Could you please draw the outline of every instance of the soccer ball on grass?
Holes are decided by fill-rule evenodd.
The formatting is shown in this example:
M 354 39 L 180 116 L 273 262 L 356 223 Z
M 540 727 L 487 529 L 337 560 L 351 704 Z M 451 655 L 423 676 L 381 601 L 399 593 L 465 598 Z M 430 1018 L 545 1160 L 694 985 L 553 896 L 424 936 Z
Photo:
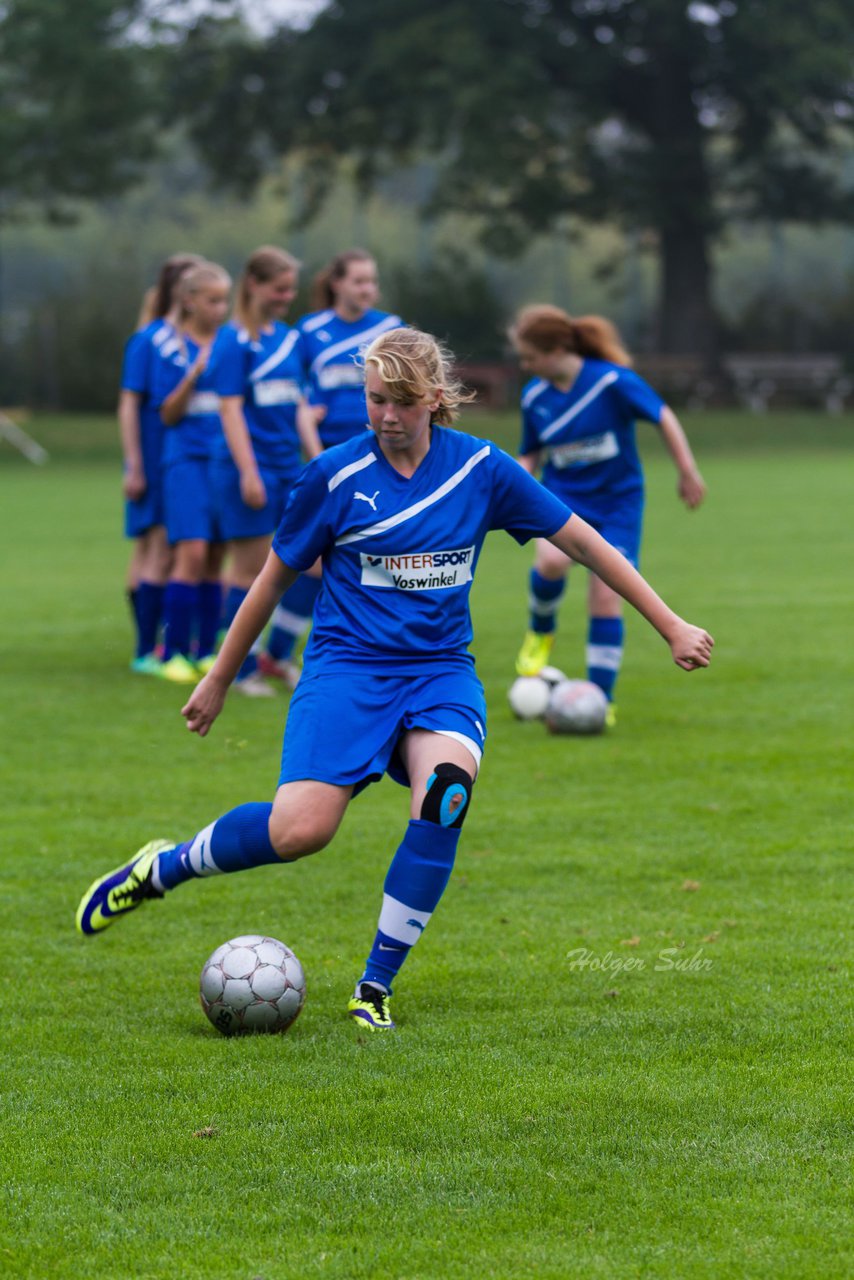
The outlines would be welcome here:
M 262 935 L 243 935 L 224 943 L 215 950 L 203 966 L 200 982 L 200 1002 L 205 1013 L 216 1029 L 226 1036 L 251 1032 L 282 1033 L 290 1027 L 301 1011 L 306 995 L 306 980 L 301 964 L 292 951 L 278 940 Z
M 508 691 L 508 700 L 514 715 L 521 720 L 531 720 L 541 718 L 545 713 L 551 692 L 555 686 L 566 679 L 565 674 L 554 667 L 545 666 L 534 676 L 524 676 L 517 678 Z
M 607 697 L 599 686 L 585 680 L 563 680 L 551 690 L 545 714 L 546 726 L 552 734 L 578 734 L 587 735 L 600 733 L 605 729 L 608 704 Z

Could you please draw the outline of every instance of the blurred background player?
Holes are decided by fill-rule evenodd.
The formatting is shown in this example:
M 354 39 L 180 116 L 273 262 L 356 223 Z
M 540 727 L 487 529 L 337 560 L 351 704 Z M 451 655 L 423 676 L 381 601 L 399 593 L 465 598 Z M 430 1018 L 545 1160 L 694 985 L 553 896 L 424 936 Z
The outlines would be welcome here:
M 300 430 L 305 453 L 309 460 L 324 450 L 367 431 L 364 391 L 364 370 L 359 357 L 360 350 L 382 333 L 404 325 L 400 317 L 376 309 L 379 291 L 376 261 L 364 250 L 356 248 L 338 253 L 313 279 L 311 301 L 314 311 L 301 318 L 297 325 L 304 337 L 308 374 L 307 393 L 313 412 L 300 415 Z M 317 590 L 312 578 L 304 574 L 274 615 L 266 652 L 260 656 L 260 669 L 266 674 L 280 676 L 292 686 L 295 669 L 290 659 L 298 639 L 308 627 Z
M 174 331 L 176 317 L 175 288 L 184 272 L 203 260 L 195 254 L 176 254 L 162 264 L 155 287 L 147 291 L 137 329 L 125 345 L 118 410 L 123 460 L 123 491 L 125 499 L 125 535 L 135 540 L 128 569 L 127 586 L 136 632 L 134 657 L 130 668 L 140 674 L 157 674 L 161 665 L 155 654 L 161 618 L 164 588 L 172 559 L 164 523 L 161 470 L 162 466 L 163 423 L 151 401 L 153 362 L 152 355 Z
M 304 398 L 305 360 L 301 333 L 282 322 L 297 292 L 299 263 L 292 255 L 276 247 L 262 246 L 251 254 L 238 283 L 233 321 L 224 327 L 218 338 L 215 376 L 223 433 L 215 448 L 211 474 L 219 533 L 227 542 L 227 584 L 224 619 L 228 627 L 266 559 L 289 492 L 301 469 L 301 450 L 296 417 Z M 248 697 L 274 696 L 258 670 L 258 657 L 251 651 L 238 673 L 235 688 Z M 281 609 L 310 617 L 319 584 L 319 574 L 305 586 L 301 577 L 281 603 Z M 278 671 L 293 688 L 299 668 L 282 658 Z
M 438 905 L 449 879 L 486 741 L 485 695 L 468 648 L 472 636 L 469 596 L 483 541 L 490 529 L 505 529 L 521 543 L 533 536 L 549 537 L 565 554 L 593 569 L 641 612 L 669 644 L 674 661 L 686 670 L 708 665 L 713 639 L 675 615 L 621 555 L 494 444 L 449 428 L 465 395 L 451 372 L 449 357 L 429 335 L 405 327 L 378 337 L 365 353 L 367 410 L 372 430 L 320 455 L 302 470 L 266 563 L 233 622 L 214 666 L 182 709 L 189 729 L 204 736 L 222 709 L 228 689 L 287 584 L 323 555 L 324 575 L 302 677 L 292 698 L 286 727 L 279 784 L 273 803 L 243 804 L 184 842 L 152 841 L 127 863 L 93 882 L 79 903 L 76 926 L 85 934 L 98 933 L 126 912 L 195 878 L 295 860 L 320 850 L 332 839 L 353 796 L 386 773 L 410 790 L 410 819 L 386 877 L 377 934 L 347 1010 L 366 1030 L 392 1031 L 389 1003 L 393 982 Z
M 644 501 L 644 479 L 635 439 L 635 420 L 639 418 L 657 424 L 677 469 L 679 496 L 692 510 L 702 502 L 706 489 L 682 427 L 672 410 L 629 366 L 631 361 L 614 326 L 600 316 L 573 318 L 555 306 L 543 304 L 522 308 L 509 333 L 523 370 L 534 377 L 523 387 L 520 464 L 533 475 L 542 468 L 542 484 L 581 516 L 634 565 L 638 566 Z M 532 676 L 549 662 L 556 629 L 558 610 L 572 560 L 550 541 L 539 539 L 530 578 L 530 625 L 515 663 L 518 675 Z M 592 571 L 588 591 L 587 678 L 602 689 L 609 701 L 608 725 L 615 724 L 614 689 L 623 654 L 622 599 Z
M 161 345 L 155 357 L 154 398 L 165 427 L 163 453 L 163 486 L 167 536 L 175 554 L 164 600 L 164 659 L 159 674 L 172 682 L 192 684 L 212 665 L 223 603 L 220 580 L 223 546 L 216 526 L 210 479 L 210 460 L 222 430 L 214 372 L 216 366 L 215 341 L 228 312 L 231 282 L 227 272 L 218 264 L 203 262 L 185 272 L 177 287 L 178 316 L 174 334 Z

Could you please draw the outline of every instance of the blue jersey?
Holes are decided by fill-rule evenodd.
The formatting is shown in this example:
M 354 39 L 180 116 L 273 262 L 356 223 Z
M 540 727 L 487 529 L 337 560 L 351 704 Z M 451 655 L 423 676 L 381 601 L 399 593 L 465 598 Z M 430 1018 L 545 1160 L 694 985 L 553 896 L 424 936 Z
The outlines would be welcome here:
M 326 415 L 318 427 L 322 444 L 327 448 L 364 433 L 367 427 L 364 392 L 364 370 L 358 358 L 360 351 L 382 333 L 403 326 L 402 318 L 376 310 L 369 310 L 357 321 L 345 321 L 332 308 L 302 317 L 298 325 L 304 339 L 309 378 L 308 389 L 311 402 L 326 407 Z
M 451 429 L 433 426 L 430 449 L 411 479 L 403 477 L 386 460 L 372 432 L 319 455 L 304 469 L 293 490 L 272 547 L 286 565 L 304 572 L 322 555 L 323 579 L 306 654 L 306 666 L 316 670 L 351 670 L 368 666 L 380 674 L 419 674 L 432 667 L 471 666 L 469 595 L 483 540 L 490 529 L 505 529 L 520 542 L 557 532 L 572 513 L 495 444 Z
M 635 419 L 640 418 L 658 424 L 664 401 L 632 370 L 604 361 L 585 359 L 576 379 L 569 391 L 562 391 L 549 382 L 538 378 L 525 385 L 522 398 L 523 429 L 520 451 L 523 455 L 540 451 L 543 461 L 542 483 L 586 516 L 612 504 L 615 498 L 643 500 L 643 475 L 635 438 Z
M 271 327 L 260 332 L 257 340 L 253 340 L 246 330 L 236 325 L 226 325 L 218 337 L 219 352 L 215 374 L 216 391 L 222 396 L 243 396 L 243 410 L 255 457 L 259 465 L 296 474 L 300 464 L 300 444 L 296 428 L 296 409 L 303 396 L 306 363 L 302 337 L 297 329 L 276 321 Z M 228 447 L 223 436 L 217 450 L 224 456 L 228 454 Z
M 125 346 L 121 377 L 121 389 L 132 391 L 140 396 L 139 416 L 140 430 L 140 441 L 146 475 L 159 468 L 162 452 L 163 425 L 158 411 L 152 402 L 154 356 L 166 340 L 174 334 L 174 327 L 160 317 L 130 336 Z
M 198 380 L 190 397 L 185 415 L 176 425 L 164 428 L 163 465 L 190 460 L 206 460 L 211 457 L 222 433 L 219 411 L 219 396 L 216 389 L 217 367 L 220 350 L 220 334 L 214 342 L 207 368 Z M 176 332 L 161 345 L 154 358 L 152 384 L 152 401 L 158 411 L 171 392 L 179 385 L 198 356 L 200 347 L 186 335 Z

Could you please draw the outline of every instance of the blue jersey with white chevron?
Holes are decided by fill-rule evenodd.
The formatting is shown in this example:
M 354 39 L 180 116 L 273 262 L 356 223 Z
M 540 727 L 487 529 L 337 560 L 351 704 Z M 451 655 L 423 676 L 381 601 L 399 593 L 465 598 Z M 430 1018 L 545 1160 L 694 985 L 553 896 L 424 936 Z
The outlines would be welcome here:
M 358 357 L 361 350 L 383 332 L 404 326 L 400 317 L 372 309 L 355 321 L 343 320 L 332 308 L 302 317 L 297 325 L 304 338 L 309 378 L 309 397 L 312 403 L 325 406 L 327 412 L 318 427 L 322 443 L 327 448 L 364 433 L 367 425 L 364 394 L 364 370 Z
M 215 339 L 207 367 L 198 380 L 190 397 L 185 415 L 175 426 L 164 427 L 163 461 L 165 465 L 180 461 L 209 459 L 223 434 L 219 414 L 219 396 L 216 389 L 217 367 L 220 351 L 220 332 Z M 171 392 L 179 385 L 198 356 L 200 347 L 185 334 L 175 331 L 156 351 L 153 362 L 152 401 L 158 411 Z
M 640 418 L 658 424 L 664 402 L 637 374 L 628 368 L 600 360 L 585 359 L 575 381 L 567 392 L 547 381 L 535 378 L 525 386 L 522 397 L 522 437 L 520 454 L 540 452 L 543 462 L 542 483 L 584 514 L 612 504 L 613 498 L 634 495 L 641 502 L 643 493 L 643 474 L 635 440 L 635 419 Z
M 324 576 L 305 657 L 312 670 L 344 670 L 367 666 L 394 674 L 418 674 L 431 666 L 472 666 L 467 650 L 472 634 L 468 597 L 484 538 L 490 529 L 506 529 L 518 542 L 555 533 L 569 519 L 571 511 L 493 443 L 434 425 L 429 451 L 411 478 L 402 477 L 386 460 L 372 431 L 323 453 L 305 467 L 294 487 L 272 548 L 289 567 L 305 571 L 322 555 Z
M 131 335 L 126 344 L 123 359 L 120 388 L 134 392 L 140 396 L 139 410 L 140 440 L 144 468 L 147 474 L 151 473 L 153 467 L 159 467 L 162 454 L 163 426 L 158 410 L 152 402 L 154 355 L 168 338 L 174 334 L 174 327 L 167 321 L 161 318 L 155 320 Z
M 296 472 L 300 464 L 300 444 L 296 428 L 296 409 L 302 397 L 306 374 L 303 340 L 298 330 L 279 321 L 260 331 L 256 340 L 241 326 L 229 324 L 222 329 L 218 338 L 218 356 L 215 373 L 215 388 L 220 396 L 242 396 L 244 415 L 257 462 L 261 465 L 281 471 Z M 216 447 L 217 456 L 228 456 L 228 447 L 223 435 Z

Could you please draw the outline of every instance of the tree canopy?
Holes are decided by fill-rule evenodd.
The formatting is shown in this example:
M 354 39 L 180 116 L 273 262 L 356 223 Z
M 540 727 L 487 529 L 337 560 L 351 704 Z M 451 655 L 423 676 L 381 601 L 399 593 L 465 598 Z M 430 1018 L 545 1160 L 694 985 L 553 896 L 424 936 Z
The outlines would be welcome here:
M 363 183 L 426 152 L 437 160 L 437 182 L 427 202 L 431 213 L 456 208 L 479 218 L 487 245 L 510 253 L 569 214 L 656 233 L 661 259 L 661 344 L 665 349 L 711 352 L 714 340 L 709 255 L 712 239 L 733 218 L 839 219 L 851 216 L 854 201 L 839 179 L 838 155 L 851 144 L 852 114 L 848 0 L 731 0 L 409 0 L 334 0 L 305 32 L 282 31 L 266 41 L 224 43 L 216 24 L 199 27 L 186 47 L 185 83 L 197 86 L 183 101 L 194 135 L 219 179 L 244 185 L 262 172 L 265 152 L 301 152 L 305 165 L 309 215 L 325 195 L 337 160 L 348 155 Z M 207 79 L 208 95 L 197 92 L 200 73 Z

